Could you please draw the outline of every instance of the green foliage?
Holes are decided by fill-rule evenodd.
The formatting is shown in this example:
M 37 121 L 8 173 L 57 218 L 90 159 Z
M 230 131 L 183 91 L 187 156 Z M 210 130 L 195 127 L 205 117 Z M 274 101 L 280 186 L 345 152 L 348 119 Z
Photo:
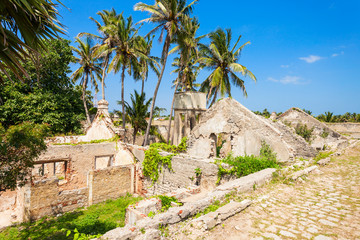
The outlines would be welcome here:
M 302 137 L 308 142 L 310 143 L 312 139 L 312 135 L 314 128 L 308 128 L 306 124 L 303 124 L 305 125 L 299 123 L 299 124 L 296 125 L 295 130 L 296 134 L 297 134 Z
M 331 152 L 319 152 L 315 158 L 314 159 L 316 162 L 322 159 L 324 159 L 328 157 L 332 154 L 334 153 L 330 151 Z
M 325 130 L 323 130 L 323 132 L 319 135 L 323 138 L 327 138 L 329 136 L 329 132 Z
M 256 114 L 262 116 L 266 118 L 270 118 L 270 114 L 271 115 L 269 111 L 268 111 L 266 107 L 262 112 L 256 111 L 253 112 Z
M 141 197 L 134 197 L 129 194 L 116 200 L 111 200 L 98 204 L 93 205 L 84 210 L 77 210 L 73 212 L 66 213 L 59 217 L 45 217 L 35 222 L 28 223 L 24 223 L 20 225 L 7 228 L 0 233 L 0 239 L 8 240 L 19 239 L 29 239 L 38 240 L 42 239 L 61 240 L 67 240 L 78 239 L 92 239 L 99 236 L 112 229 L 125 226 L 125 211 L 128 206 L 141 200 Z
M 249 155 L 234 157 L 231 154 L 224 159 L 217 161 L 218 167 L 219 168 L 218 173 L 218 177 L 217 184 L 220 184 L 221 178 L 225 175 L 234 175 L 238 178 L 244 176 L 254 173 L 267 168 L 277 168 L 279 167 L 277 163 L 276 155 L 270 147 L 264 142 L 262 142 L 262 146 L 260 150 L 260 156 L 258 157 L 251 155 Z M 222 166 L 223 162 L 232 168 L 227 169 Z
M 172 172 L 172 165 L 171 161 L 172 157 L 181 152 L 185 152 L 187 147 L 186 142 L 186 138 L 183 138 L 181 142 L 178 146 L 170 145 L 163 143 L 154 143 L 149 146 L 149 149 L 145 151 L 145 158 L 143 162 L 143 172 L 144 176 L 149 177 L 153 182 L 153 183 L 157 181 L 159 177 L 159 173 L 162 172 L 163 167 L 167 167 Z M 161 150 L 173 153 L 165 156 L 161 156 L 159 152 Z
M 164 196 L 166 195 L 158 195 L 157 198 L 159 198 L 161 201 L 162 207 L 161 211 L 164 212 L 168 210 L 171 206 L 172 201 L 173 202 L 179 204 L 178 199 L 174 197 Z
M 69 65 L 74 59 L 70 46 L 70 41 L 62 39 L 47 41 L 46 44 L 49 51 L 43 52 L 37 57 L 36 65 L 31 59 L 26 59 L 24 66 L 29 75 L 29 79 L 24 82 L 17 80 L 16 76 L 10 73 L 13 82 L 8 78 L 4 77 L 0 90 L 0 121 L 6 128 L 12 125 L 20 124 L 25 121 L 29 121 L 35 123 L 49 123 L 51 134 L 66 133 L 81 133 L 81 126 L 80 121 L 84 119 L 84 108 L 81 99 L 81 89 L 74 86 L 67 75 L 70 71 Z
M 29 180 L 28 171 L 33 167 L 35 159 L 46 149 L 46 145 L 43 140 L 47 133 L 48 128 L 46 125 L 42 125 L 25 122 L 21 124 L 12 126 L 5 130 L 0 123 L 0 192 L 9 189 L 14 190 L 18 186 L 22 186 Z
M 195 170 L 195 174 L 197 177 L 201 176 L 202 172 L 203 171 L 199 168 L 196 168 Z
M 350 113 L 348 112 L 342 115 L 335 115 L 331 112 L 325 112 L 325 114 L 321 114 L 316 117 L 319 121 L 328 122 L 360 122 L 360 114 L 356 113 Z

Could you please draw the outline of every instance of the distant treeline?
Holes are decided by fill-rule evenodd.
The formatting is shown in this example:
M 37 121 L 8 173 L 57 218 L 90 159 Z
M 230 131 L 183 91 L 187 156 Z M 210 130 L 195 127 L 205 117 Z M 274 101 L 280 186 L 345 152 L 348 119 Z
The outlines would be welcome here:
M 319 121 L 326 122 L 360 122 L 360 114 L 358 113 L 352 113 L 348 112 L 342 115 L 334 115 L 334 113 L 329 111 L 324 113 L 317 116 L 314 116 L 311 111 L 304 109 L 303 110 L 303 111 L 319 120 Z M 255 114 L 260 115 L 266 118 L 269 118 L 271 114 L 266 108 L 261 112 L 259 111 L 254 111 Z M 277 113 L 277 117 L 278 116 L 282 114 L 282 112 Z

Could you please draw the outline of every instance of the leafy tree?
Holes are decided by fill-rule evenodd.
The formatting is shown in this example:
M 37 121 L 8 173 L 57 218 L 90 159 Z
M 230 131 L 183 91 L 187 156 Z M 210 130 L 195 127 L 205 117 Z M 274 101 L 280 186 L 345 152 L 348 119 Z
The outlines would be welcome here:
M 8 70 L 18 78 L 23 79 L 23 75 L 27 76 L 26 70 L 21 63 L 25 62 L 29 56 L 30 57 L 29 53 L 44 50 L 46 49 L 46 39 L 51 38 L 57 38 L 59 33 L 63 33 L 62 26 L 57 19 L 59 15 L 54 1 L 40 0 L 3 0 L 0 5 L 0 71 L 9 78 L 11 78 L 10 74 L 6 71 Z
M 47 131 L 47 126 L 25 122 L 24 123 L 8 128 L 6 131 L 0 123 L 0 193 L 8 189 L 13 190 L 18 186 L 23 186 L 29 179 L 29 170 L 34 166 L 34 161 L 40 154 L 40 153 L 46 149 L 46 145 L 43 140 Z
M 192 11 L 192 6 L 199 0 L 195 0 L 187 5 L 187 0 L 156 0 L 154 5 L 150 5 L 140 2 L 135 5 L 134 9 L 137 10 L 149 12 L 151 16 L 139 22 L 150 22 L 158 25 L 147 35 L 149 35 L 161 29 L 160 41 L 163 35 L 163 31 L 166 31 L 166 35 L 165 40 L 163 47 L 161 59 L 162 68 L 159 76 L 157 84 L 155 88 L 153 99 L 151 107 L 149 123 L 146 130 L 145 137 L 144 145 L 148 145 L 148 139 L 151 126 L 156 99 L 158 90 L 163 76 L 166 65 L 169 50 L 170 46 L 172 40 L 178 32 L 181 25 L 181 21 L 184 16 L 188 16 Z
M 36 67 L 34 62 L 28 57 L 22 67 L 27 71 L 29 78 L 23 81 L 17 80 L 15 74 L 9 73 L 13 81 L 3 75 L 4 80 L 0 89 L 0 121 L 5 128 L 27 121 L 35 123 L 48 123 L 52 134 L 73 132 L 77 133 L 81 132 L 81 126 L 80 121 L 84 119 L 84 108 L 81 99 L 81 89 L 75 87 L 66 74 L 70 73 L 69 63 L 74 60 L 70 46 L 70 41 L 62 39 L 57 40 L 49 40 L 45 42 L 47 51 L 42 51 L 37 60 L 37 64 L 39 64 L 40 68 Z
M 236 49 L 241 37 L 240 35 L 233 48 L 230 46 L 232 38 L 232 34 L 231 29 L 224 30 L 219 28 L 215 31 L 210 33 L 209 36 L 211 43 L 207 45 L 200 44 L 201 57 L 198 61 L 207 69 L 211 71 L 211 73 L 206 80 L 202 83 L 200 91 L 206 91 L 208 100 L 212 97 L 213 99 L 210 105 L 211 107 L 215 102 L 219 93 L 223 96 L 226 94 L 231 97 L 231 87 L 230 80 L 236 86 L 241 88 L 245 96 L 247 96 L 244 81 L 235 74 L 238 72 L 245 76 L 249 76 L 252 80 L 256 81 L 256 76 L 244 66 L 238 63 L 241 51 L 249 42 L 247 42 L 240 47 Z
M 125 106 L 128 117 L 131 124 L 133 128 L 133 144 L 135 144 L 136 136 L 139 131 L 144 130 L 146 129 L 147 123 L 146 118 L 150 116 L 148 110 L 152 100 L 150 97 L 150 99 L 146 101 L 145 93 L 139 94 L 135 89 L 134 94 L 135 95 L 131 94 L 131 105 L 126 102 L 125 101 Z M 123 104 L 120 100 L 119 103 Z
M 71 76 L 74 82 L 80 79 L 80 85 L 82 85 L 82 98 L 88 124 L 90 125 L 91 123 L 89 114 L 86 102 L 86 91 L 89 80 L 89 77 L 92 85 L 95 86 L 95 91 L 97 91 L 97 85 L 96 78 L 101 80 L 101 63 L 93 48 L 91 38 L 87 36 L 84 42 L 80 38 L 76 37 L 76 43 L 78 43 L 78 48 L 72 47 L 73 51 L 74 51 L 80 56 L 75 58 L 75 60 L 80 66 Z
M 122 111 L 123 129 L 125 129 L 125 111 L 124 90 L 125 70 L 127 69 L 129 75 L 141 73 L 140 64 L 138 60 L 139 57 L 147 58 L 139 49 L 137 45 L 137 34 L 138 30 L 134 27 L 132 18 L 131 16 L 125 19 L 121 13 L 118 19 L 115 23 L 113 32 L 112 33 L 115 37 L 117 41 L 114 50 L 114 57 L 109 67 L 109 71 L 113 70 L 116 73 L 121 71 L 121 91 Z

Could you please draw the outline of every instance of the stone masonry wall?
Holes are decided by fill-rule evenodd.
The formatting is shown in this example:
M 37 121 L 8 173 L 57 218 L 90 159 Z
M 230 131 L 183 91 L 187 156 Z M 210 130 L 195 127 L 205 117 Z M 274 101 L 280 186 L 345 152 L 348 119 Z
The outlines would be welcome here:
M 118 166 L 120 167 L 115 167 L 98 170 L 93 171 L 89 172 L 89 192 L 92 192 L 89 197 L 89 203 L 95 204 L 104 201 L 108 199 L 116 199 L 129 193 L 133 193 L 134 180 L 133 167 L 127 166 Z
M 211 159 L 207 159 L 195 158 L 190 156 L 184 155 L 179 155 L 172 158 L 172 164 L 173 172 L 171 172 L 166 168 L 162 170 L 164 171 L 160 174 L 158 182 L 152 185 L 151 179 L 145 178 L 144 181 L 144 187 L 147 191 L 147 193 L 152 195 L 168 193 L 176 190 L 180 188 L 185 188 L 195 184 L 196 178 L 195 169 L 200 168 L 202 172 L 200 186 L 203 189 L 213 189 L 216 185 L 218 169 L 217 165 L 211 162 Z

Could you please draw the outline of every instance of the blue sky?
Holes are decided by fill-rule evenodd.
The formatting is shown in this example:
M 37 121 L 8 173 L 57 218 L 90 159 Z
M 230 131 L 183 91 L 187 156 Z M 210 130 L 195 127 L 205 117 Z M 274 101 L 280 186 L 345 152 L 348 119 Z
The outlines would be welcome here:
M 360 1 L 356 0 L 304 0 L 300 1 L 278 0 L 273 1 L 263 0 L 246 1 L 232 0 L 217 1 L 213 0 L 200 0 L 195 7 L 193 15 L 197 16 L 201 25 L 199 31 L 199 35 L 206 34 L 219 27 L 232 29 L 234 42 L 238 36 L 242 34 L 242 44 L 249 40 L 252 44 L 245 47 L 239 62 L 253 72 L 258 79 L 257 84 L 245 77 L 245 84 L 249 97 L 244 98 L 240 89 L 232 88 L 232 97 L 252 110 L 286 111 L 289 107 L 297 107 L 311 110 L 315 115 L 328 111 L 340 114 L 347 112 L 360 112 Z M 132 15 L 135 22 L 148 17 L 147 13 L 134 11 L 133 6 L 139 1 L 135 0 L 79 1 L 64 0 L 63 3 L 70 9 L 60 8 L 61 22 L 67 26 L 67 39 L 74 41 L 74 37 L 80 32 L 97 33 L 95 24 L 88 18 L 91 16 L 97 18 L 96 12 L 114 7 L 118 13 L 123 12 L 125 16 Z M 170 56 L 156 102 L 157 106 L 170 109 L 173 92 L 171 88 L 171 82 L 177 77 L 172 73 Z M 121 98 L 120 74 L 110 74 L 107 78 L 106 98 L 110 104 L 110 109 L 121 109 L 115 102 Z M 135 88 L 140 92 L 141 82 L 135 83 L 131 77 L 127 76 L 125 80 L 125 97 L 128 101 Z M 151 73 L 145 86 L 147 97 L 151 97 L 158 79 Z M 156 56 L 160 56 L 162 44 L 156 41 L 152 54 Z M 145 24 L 139 34 L 147 34 L 155 25 Z M 210 73 L 203 69 L 196 82 L 201 83 Z M 153 4 L 155 0 L 143 0 L 144 3 Z M 99 100 L 102 95 L 98 94 Z M 75 64 L 72 69 L 76 68 Z

